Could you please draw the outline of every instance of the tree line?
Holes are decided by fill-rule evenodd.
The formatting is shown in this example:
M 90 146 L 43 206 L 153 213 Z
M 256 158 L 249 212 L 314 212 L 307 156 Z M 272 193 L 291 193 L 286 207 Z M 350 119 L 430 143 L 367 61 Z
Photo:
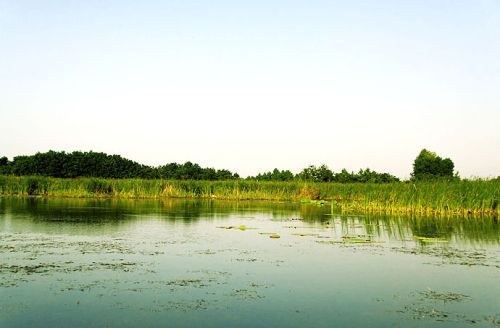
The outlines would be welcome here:
M 260 181 L 288 181 L 297 180 L 319 182 L 328 182 L 351 183 L 355 182 L 370 183 L 387 183 L 401 181 L 397 177 L 387 173 L 380 173 L 367 169 L 361 169 L 357 172 L 349 172 L 345 169 L 342 169 L 339 173 L 335 173 L 325 165 L 317 166 L 311 165 L 295 175 L 290 170 L 280 170 L 276 168 L 272 171 L 263 173 L 247 178 L 248 179 Z
M 21 176 L 32 175 L 37 175 L 64 178 L 91 177 L 120 179 L 127 178 L 195 180 L 220 180 L 239 179 L 238 174 L 225 170 L 217 170 L 213 168 L 203 168 L 196 164 L 189 162 L 183 164 L 171 163 L 163 166 L 155 167 L 140 164 L 134 161 L 124 158 L 119 155 L 110 155 L 98 152 L 84 152 L 76 151 L 72 153 L 49 151 L 29 156 L 16 156 L 11 162 L 5 157 L 0 158 L 0 174 L 9 174 Z
M 171 163 L 161 166 L 155 167 L 144 165 L 117 155 L 110 155 L 100 152 L 83 152 L 77 151 L 69 153 L 63 152 L 50 151 L 31 155 L 15 156 L 11 162 L 5 157 L 0 157 L 0 174 L 21 176 L 36 175 L 64 178 L 92 177 L 120 179 L 125 178 L 160 179 L 191 180 L 226 180 L 241 179 L 238 174 L 224 169 L 204 168 L 195 163 L 187 162 L 183 164 Z M 362 169 L 357 172 L 348 172 L 345 168 L 336 173 L 325 165 L 316 166 L 312 165 L 295 174 L 288 170 L 281 170 L 277 168 L 271 171 L 248 177 L 249 180 L 266 181 L 291 181 L 295 180 L 319 182 L 360 183 L 388 183 L 400 181 L 397 177 L 388 173 L 381 173 L 368 169 Z M 454 164 L 450 158 L 442 158 L 433 152 L 423 149 L 413 163 L 412 180 L 424 180 L 442 178 L 459 178 L 454 172 Z

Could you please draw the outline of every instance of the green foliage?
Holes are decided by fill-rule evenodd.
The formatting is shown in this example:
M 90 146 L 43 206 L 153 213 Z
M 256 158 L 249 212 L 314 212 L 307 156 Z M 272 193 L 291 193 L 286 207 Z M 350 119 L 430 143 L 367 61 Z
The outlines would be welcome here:
M 0 158 L 0 174 L 8 174 L 10 173 L 9 169 L 10 170 L 9 162 L 7 157 L 4 156 Z
M 328 182 L 333 181 L 333 176 L 334 178 L 333 172 L 324 164 L 318 167 L 312 165 L 302 170 L 297 176 L 298 179 L 306 181 L 321 182 Z
M 202 168 L 197 163 L 187 162 L 183 164 L 171 163 L 157 167 L 146 166 L 117 155 L 108 155 L 104 153 L 92 152 L 75 152 L 69 153 L 63 152 L 49 151 L 29 156 L 16 156 L 10 163 L 6 157 L 0 158 L 0 174 L 7 175 L 29 176 L 36 175 L 63 178 L 90 177 L 112 179 L 137 179 L 196 180 L 220 181 L 227 180 L 240 180 L 239 175 L 228 170 L 217 170 L 213 168 Z M 291 171 L 276 168 L 272 171 L 261 173 L 256 176 L 247 178 L 247 180 L 266 181 L 292 181 L 358 183 L 388 183 L 400 181 L 397 177 L 387 173 L 380 173 L 367 169 L 361 169 L 356 173 L 345 170 L 335 173 L 324 164 L 319 166 L 310 165 L 295 176 Z M 452 177 L 454 165 L 450 158 L 442 159 L 435 154 L 424 149 L 415 161 L 413 179 L 418 180 L 434 177 Z
M 20 176 L 37 175 L 64 178 L 88 177 L 122 179 L 131 178 L 153 179 L 157 178 L 187 180 L 217 180 L 236 179 L 240 177 L 227 170 L 216 170 L 212 168 L 201 168 L 198 164 L 194 164 L 190 162 L 183 164 L 171 163 L 157 168 L 146 166 L 122 157 L 118 155 L 108 155 L 104 153 L 92 152 L 74 152 L 70 153 L 62 152 L 49 151 L 45 153 L 37 153 L 31 156 L 17 156 L 11 163 L 2 159 L 6 164 L 0 166 L 0 174 L 12 174 Z
M 451 159 L 447 158 L 443 159 L 433 152 L 423 149 L 414 161 L 413 168 L 412 178 L 416 180 L 424 180 L 440 178 L 454 178 L 454 164 Z
M 310 166 L 297 175 L 297 179 L 305 181 L 322 182 L 356 183 L 388 183 L 400 181 L 397 177 L 396 177 L 387 173 L 378 173 L 367 168 L 366 170 L 361 169 L 356 173 L 346 171 L 348 170 L 343 169 L 338 173 L 334 173 L 325 165 L 321 165 L 320 167 Z
M 264 181 L 290 181 L 294 179 L 294 176 L 292 172 L 288 170 L 280 170 L 276 168 L 272 171 L 271 171 L 259 174 L 257 176 L 253 177 L 248 177 L 247 179 L 251 180 Z
M 138 176 L 142 178 L 154 178 L 154 171 L 150 168 L 127 159 L 125 159 L 118 155 L 108 155 L 103 153 L 91 152 L 76 152 L 70 153 L 49 151 L 45 153 L 37 153 L 31 156 L 18 156 L 9 164 L 11 173 L 17 175 L 37 175 L 66 178 L 82 177 L 86 176 L 91 177 L 116 178 L 129 178 Z
M 239 175 L 231 172 L 227 170 L 216 170 L 213 168 L 201 168 L 198 164 L 194 164 L 190 162 L 183 163 L 185 164 L 170 163 L 166 165 L 157 168 L 157 176 L 162 179 L 188 180 L 227 180 L 238 179 Z
M 0 157 L 0 167 L 5 166 L 8 164 L 8 158 L 4 156 L 2 157 Z
M 356 173 L 352 172 L 350 173 L 344 169 L 340 172 L 334 175 L 333 182 L 348 183 L 356 183 L 354 182 L 363 183 L 387 183 L 398 182 L 399 178 L 396 177 L 387 173 L 379 173 L 371 170 L 367 168 L 366 170 L 361 169 Z

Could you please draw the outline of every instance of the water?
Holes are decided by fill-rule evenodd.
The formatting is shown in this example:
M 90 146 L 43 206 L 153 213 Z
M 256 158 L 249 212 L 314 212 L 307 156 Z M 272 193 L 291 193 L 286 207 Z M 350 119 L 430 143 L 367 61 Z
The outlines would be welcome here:
M 246 327 L 430 327 L 491 327 L 500 325 L 500 226 L 494 219 L 445 219 L 369 216 L 349 216 L 332 213 L 330 207 L 291 203 L 166 200 L 156 201 L 0 198 L 0 327 L 48 326 L 53 327 L 121 327 L 126 326 L 159 327 L 169 326 L 190 327 L 196 326 L 211 327 L 231 326 Z M 281 238 L 270 238 L 270 233 L 278 234 Z

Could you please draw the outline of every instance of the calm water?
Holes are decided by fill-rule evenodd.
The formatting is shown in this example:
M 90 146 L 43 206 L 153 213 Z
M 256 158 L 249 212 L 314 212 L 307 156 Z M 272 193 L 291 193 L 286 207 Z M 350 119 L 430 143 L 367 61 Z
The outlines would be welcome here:
M 192 326 L 215 327 L 227 326 L 254 327 L 461 327 L 500 327 L 500 226 L 494 219 L 444 219 L 372 216 L 349 216 L 332 213 L 331 208 L 292 203 L 166 200 L 162 201 L 86 200 L 0 198 L 0 327 L 46 326 L 55 327 Z M 270 238 L 272 232 L 281 238 Z

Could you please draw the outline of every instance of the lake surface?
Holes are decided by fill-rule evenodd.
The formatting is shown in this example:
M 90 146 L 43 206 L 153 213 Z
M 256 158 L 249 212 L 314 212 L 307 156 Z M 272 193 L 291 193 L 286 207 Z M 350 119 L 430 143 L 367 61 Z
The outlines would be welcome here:
M 500 327 L 500 224 L 492 218 L 477 219 L 425 218 L 343 215 L 336 213 L 328 206 L 294 203 L 174 200 L 103 200 L 16 198 L 0 198 L 0 327 L 46 326 L 51 327 L 167 327 L 232 327 Z

